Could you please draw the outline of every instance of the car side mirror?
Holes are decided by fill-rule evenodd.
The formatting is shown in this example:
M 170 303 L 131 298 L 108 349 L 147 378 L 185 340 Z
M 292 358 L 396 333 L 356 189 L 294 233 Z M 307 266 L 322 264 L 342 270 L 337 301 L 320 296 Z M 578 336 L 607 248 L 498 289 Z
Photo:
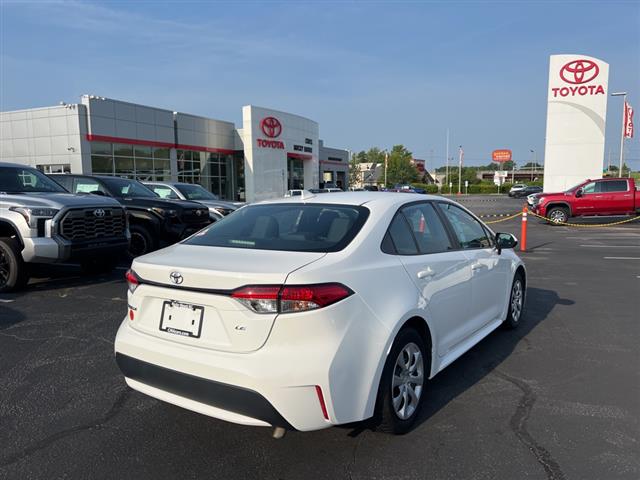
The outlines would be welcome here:
M 580 189 L 576 190 L 575 195 L 576 198 L 579 198 L 583 196 L 583 190 L 582 188 L 578 188 Z
M 518 244 L 517 238 L 513 235 L 509 233 L 497 233 L 495 237 L 495 241 L 496 247 L 498 251 L 498 254 L 500 254 L 502 249 L 511 249 L 515 248 Z
M 93 190 L 95 191 L 91 191 L 90 194 L 102 196 L 106 196 L 106 195 L 103 191 L 97 190 Z

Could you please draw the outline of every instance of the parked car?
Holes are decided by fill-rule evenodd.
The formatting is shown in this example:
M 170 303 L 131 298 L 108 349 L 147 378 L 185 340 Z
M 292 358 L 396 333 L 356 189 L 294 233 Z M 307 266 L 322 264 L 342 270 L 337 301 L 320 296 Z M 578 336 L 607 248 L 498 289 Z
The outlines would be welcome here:
M 22 165 L 2 162 L 0 166 L 0 292 L 15 290 L 25 286 L 29 278 L 29 264 L 79 261 L 87 271 L 107 271 L 114 268 L 121 252 L 129 246 L 129 234 L 125 210 L 114 199 L 90 195 L 73 195 L 67 192 L 59 185 L 34 168 Z
M 220 200 L 217 196 L 200 185 L 187 183 L 173 182 L 149 182 L 143 181 L 144 184 L 161 198 L 166 198 L 176 200 L 189 200 L 198 202 L 208 207 L 212 221 L 216 221 L 231 213 L 244 204 L 243 202 L 229 202 Z
M 527 186 L 526 184 L 514 184 L 510 189 L 509 193 L 508 191 L 508 196 L 511 197 L 515 197 L 520 191 L 524 190 Z
M 343 192 L 343 190 L 339 188 L 329 187 L 324 189 L 327 191 L 325 192 L 330 193 L 334 193 Z
M 290 197 L 303 196 L 303 195 L 311 193 L 309 190 L 299 189 L 291 189 L 287 191 L 284 196 L 286 197 Z
M 91 193 L 95 196 L 112 197 L 125 207 L 129 216 L 131 239 L 128 254 L 132 257 L 146 254 L 158 248 L 170 245 L 189 236 L 205 227 L 211 223 L 208 207 L 193 201 L 162 199 L 139 181 L 111 176 L 96 176 L 69 174 L 52 174 L 48 176 L 73 193 Z
M 517 327 L 524 319 L 526 268 L 513 250 L 517 242 L 511 234 L 496 234 L 466 208 L 440 197 L 350 192 L 266 201 L 249 205 L 178 245 L 135 259 L 128 274 L 128 312 L 115 339 L 116 360 L 130 387 L 153 397 L 220 419 L 248 425 L 277 427 L 273 435 L 280 436 L 284 429 L 315 430 L 375 417 L 379 430 L 402 434 L 412 428 L 427 394 L 426 382 L 499 326 Z
M 510 196 L 516 198 L 527 197 L 528 195 L 542 192 L 542 187 L 538 186 L 526 186 L 525 188 L 521 189 L 518 190 L 512 193 L 510 190 L 509 195 Z
M 368 191 L 379 191 L 379 189 L 377 185 L 364 185 L 364 187 L 363 188 Z
M 640 196 L 636 188 L 636 184 L 633 178 L 607 178 L 585 181 L 564 192 L 558 193 L 549 193 L 543 192 L 534 198 L 533 211 L 539 215 L 547 217 L 552 224 L 559 224 L 567 222 L 571 217 L 586 216 L 631 215 L 636 215 L 640 213 Z
M 527 196 L 527 203 L 530 208 L 533 207 L 536 202 L 538 197 L 541 196 L 542 192 L 537 192 L 539 193 L 534 193 Z

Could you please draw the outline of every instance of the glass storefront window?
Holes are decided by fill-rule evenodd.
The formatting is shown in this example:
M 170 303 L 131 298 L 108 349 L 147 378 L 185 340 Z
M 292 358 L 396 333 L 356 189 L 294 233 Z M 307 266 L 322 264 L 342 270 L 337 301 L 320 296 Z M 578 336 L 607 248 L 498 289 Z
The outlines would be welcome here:
M 170 157 L 170 149 L 168 148 L 154 148 L 153 151 L 153 157 L 157 159 L 169 159 Z
M 154 168 L 152 159 L 140 158 L 136 157 L 135 162 L 135 171 L 136 177 L 140 180 L 153 181 L 153 176 Z
M 135 173 L 134 164 L 134 159 L 130 157 L 115 157 L 115 174 L 119 176 L 122 175 L 132 175 Z
M 125 144 L 113 144 L 114 156 L 123 156 L 132 157 L 133 155 L 133 145 Z
M 152 152 L 151 147 L 139 146 L 137 144 L 134 148 L 134 153 L 135 157 L 152 158 Z
M 91 159 L 92 167 L 92 174 L 104 174 L 113 175 L 114 171 L 113 158 L 105 156 L 92 155 Z
M 112 144 L 110 143 L 98 142 L 91 142 L 91 150 L 92 154 L 107 155 L 111 156 L 112 154 Z

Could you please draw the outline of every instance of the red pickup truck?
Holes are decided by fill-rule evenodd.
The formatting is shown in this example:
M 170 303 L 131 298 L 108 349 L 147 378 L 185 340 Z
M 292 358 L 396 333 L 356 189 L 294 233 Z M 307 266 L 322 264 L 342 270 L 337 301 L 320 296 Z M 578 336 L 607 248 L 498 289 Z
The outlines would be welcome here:
M 567 221 L 570 217 L 587 216 L 640 215 L 640 197 L 633 178 L 605 178 L 596 180 L 588 180 L 562 193 L 539 193 L 533 202 L 532 209 L 534 213 L 548 218 L 551 223 L 559 224 Z

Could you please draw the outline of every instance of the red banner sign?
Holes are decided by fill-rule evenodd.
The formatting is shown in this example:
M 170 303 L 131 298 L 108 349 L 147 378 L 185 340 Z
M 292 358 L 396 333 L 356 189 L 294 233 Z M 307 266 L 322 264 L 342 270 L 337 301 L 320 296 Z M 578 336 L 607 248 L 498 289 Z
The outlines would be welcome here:
M 501 163 L 507 162 L 512 160 L 512 151 L 508 149 L 502 149 L 498 150 L 494 150 L 492 153 L 492 161 L 496 162 Z

